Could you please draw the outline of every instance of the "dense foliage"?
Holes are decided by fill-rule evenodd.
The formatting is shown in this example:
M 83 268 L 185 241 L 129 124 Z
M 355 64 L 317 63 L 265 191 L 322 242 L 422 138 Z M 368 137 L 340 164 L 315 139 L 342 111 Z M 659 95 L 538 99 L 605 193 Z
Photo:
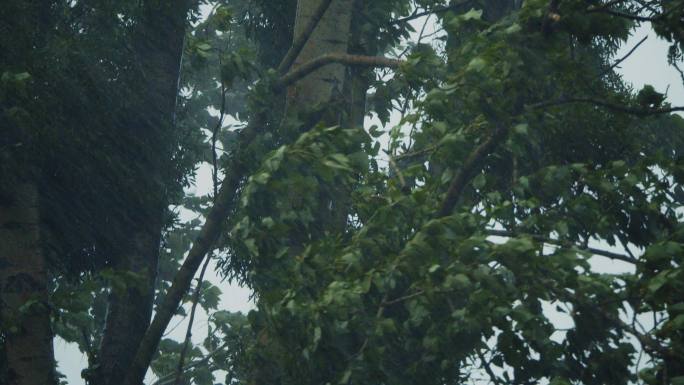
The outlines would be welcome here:
M 617 52 L 637 26 L 648 23 L 671 47 L 665 61 L 681 64 L 684 47 L 684 1 L 491 0 L 356 0 L 349 52 L 360 55 L 397 57 L 402 62 L 396 69 L 349 68 L 348 78 L 364 83 L 365 114 L 376 116 L 382 124 L 362 127 L 354 121 L 347 93 L 323 106 L 287 107 L 277 68 L 291 44 L 297 1 L 241 0 L 192 4 L 184 47 L 179 95 L 173 124 L 142 132 L 130 123 L 146 113 L 140 75 L 129 45 L 139 16 L 137 2 L 73 1 L 45 6 L 46 19 L 30 23 L 20 18 L 29 2 L 10 0 L 0 16 L 17 24 L 1 28 L 0 125 L 12 128 L 0 138 L 0 176 L 39 170 L 46 226 L 51 229 L 53 269 L 51 294 L 54 332 L 89 355 L 88 380 L 97 369 L 97 349 L 102 339 L 108 293 L 138 285 L 139 274 L 114 269 L 118 248 L 161 201 L 171 205 L 163 228 L 155 303 L 160 310 L 187 250 L 202 243 L 202 222 L 220 206 L 226 214 L 212 257 L 224 277 L 252 288 L 256 307 L 248 316 L 219 308 L 221 290 L 200 277 L 174 309 L 179 316 L 189 316 L 198 304 L 208 315 L 208 332 L 201 344 L 162 338 L 151 366 L 159 384 L 373 384 L 547 383 L 554 384 L 684 384 L 684 231 L 681 208 L 684 198 L 684 121 L 664 95 L 649 86 L 634 91 L 616 72 Z M 214 190 L 207 196 L 180 195 L 199 167 L 213 169 Z M 217 190 L 234 178 L 237 187 L 226 202 Z M 437 28 L 430 36 L 415 28 L 419 21 Z M 182 222 L 179 213 L 192 213 L 200 219 Z M 50 32 L 29 29 L 31 25 L 50 25 Z

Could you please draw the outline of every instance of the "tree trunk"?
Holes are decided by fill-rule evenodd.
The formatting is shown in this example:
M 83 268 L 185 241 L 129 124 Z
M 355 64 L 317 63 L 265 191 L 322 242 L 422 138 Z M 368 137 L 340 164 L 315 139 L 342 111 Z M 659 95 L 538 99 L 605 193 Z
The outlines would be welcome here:
M 133 33 L 134 62 L 137 70 L 134 79 L 141 79 L 141 84 L 131 86 L 142 90 L 134 96 L 133 108 L 121 129 L 138 141 L 138 153 L 131 156 L 140 156 L 145 164 L 145 175 L 133 176 L 139 180 L 140 191 L 133 200 L 132 205 L 130 236 L 118 258 L 116 269 L 123 272 L 131 272 L 138 275 L 137 283 L 123 290 L 112 290 L 109 297 L 108 310 L 94 382 L 98 385 L 110 385 L 119 384 L 130 367 L 134 356 L 149 325 L 152 312 L 159 254 L 159 247 L 168 198 L 165 191 L 173 149 L 167 140 L 175 123 L 175 111 L 186 22 L 191 3 L 187 0 L 149 1 L 144 2 L 142 15 Z
M 118 384 L 121 380 L 121 373 L 125 373 L 130 366 L 136 350 L 149 324 L 152 312 L 159 251 L 159 245 L 161 226 L 150 225 L 148 229 L 141 229 L 133 235 L 130 244 L 130 251 L 120 259 L 120 264 L 117 268 L 116 272 L 131 272 L 139 276 L 134 282 L 128 282 L 128 286 L 123 290 L 113 287 L 109 295 L 107 315 L 98 360 L 97 377 L 90 382 L 100 385 L 111 385 Z
M 48 281 L 47 264 L 41 245 L 38 190 L 34 182 L 23 180 L 14 180 L 9 191 L 5 191 L 0 201 L 0 323 L 3 334 L 7 374 L 4 383 L 12 385 L 42 385 L 55 383 L 54 366 L 55 365 L 50 322 L 50 308 L 48 302 Z

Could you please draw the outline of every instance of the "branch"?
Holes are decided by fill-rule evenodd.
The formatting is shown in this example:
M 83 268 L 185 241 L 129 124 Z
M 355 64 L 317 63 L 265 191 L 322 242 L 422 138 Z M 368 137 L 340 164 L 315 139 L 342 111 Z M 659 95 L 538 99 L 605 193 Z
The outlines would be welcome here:
M 432 9 L 421 12 L 416 12 L 406 17 L 390 21 L 389 26 L 406 23 L 413 20 L 429 15 L 434 14 L 444 13 L 458 8 L 472 2 L 472 0 L 467 0 L 446 6 L 441 6 L 432 8 Z
M 625 55 L 614 63 L 607 69 L 600 74 L 600 77 L 604 76 L 615 68 L 634 53 L 638 47 L 646 41 L 648 37 L 648 35 L 642 39 Z
M 491 370 L 490 364 L 479 349 L 476 349 L 476 352 L 483 365 L 485 370 L 490 377 L 491 381 L 496 385 L 500 385 L 500 383 L 499 379 L 495 374 L 492 369 Z
M 451 183 L 447 192 L 444 200 L 438 213 L 438 217 L 443 217 L 449 215 L 458 201 L 470 178 L 479 164 L 489 153 L 493 149 L 506 137 L 507 130 L 503 128 L 497 127 L 493 134 L 478 146 L 468 157 Z
M 183 296 L 191 285 L 192 279 L 207 253 L 211 251 L 224 226 L 224 221 L 233 208 L 236 192 L 247 170 L 246 166 L 243 162 L 243 151 L 258 133 L 258 129 L 263 123 L 261 116 L 257 115 L 240 133 L 239 140 L 236 153 L 230 158 L 226 174 L 214 204 L 207 214 L 205 223 L 188 253 L 187 257 L 176 274 L 168 291 L 157 311 L 140 344 L 125 378 L 123 384 L 128 385 L 141 385 L 164 331 L 179 305 Z
M 593 12 L 610 7 L 624 2 L 628 0 L 613 0 L 599 6 L 591 6 L 586 10 L 588 11 Z
M 172 284 L 158 309 L 139 346 L 123 384 L 128 385 L 140 385 L 150 364 L 159 342 L 169 322 L 172 318 L 184 294 L 190 287 L 193 278 L 207 253 L 211 251 L 224 226 L 224 220 L 232 210 L 236 193 L 248 169 L 243 162 L 243 151 L 258 133 L 258 128 L 263 125 L 262 117 L 257 115 L 240 133 L 237 151 L 231 156 L 227 170 L 214 204 L 206 217 L 206 221 L 181 267 L 174 278 Z M 326 64 L 335 63 L 381 67 L 397 67 L 402 61 L 380 57 L 375 57 L 341 54 L 332 54 L 319 57 L 293 70 L 276 81 L 275 89 L 282 89 Z
M 195 361 L 194 361 L 183 367 L 183 372 L 186 372 L 191 369 L 195 367 L 205 363 L 211 359 L 214 356 L 220 352 L 226 347 L 228 346 L 228 342 L 226 342 L 200 359 Z M 152 385 L 162 385 L 169 384 L 171 379 L 173 381 L 175 374 L 171 373 L 167 375 L 157 379 Z
M 536 109 L 567 104 L 593 104 L 607 109 L 626 113 L 638 116 L 647 116 L 652 115 L 665 114 L 680 111 L 684 111 L 684 106 L 671 107 L 665 108 L 636 108 L 612 104 L 600 100 L 589 98 L 567 98 L 554 101 L 544 102 L 528 105 L 529 108 Z
M 611 259 L 618 260 L 633 264 L 637 264 L 638 260 L 625 255 L 594 248 L 583 246 L 579 246 L 566 242 L 549 238 L 541 235 L 520 233 L 516 233 L 504 230 L 487 229 L 485 232 L 489 235 L 505 237 L 510 238 L 518 236 L 527 236 L 533 239 L 541 242 L 563 247 L 572 247 L 597 255 L 603 256 Z
M 304 29 L 299 36 L 296 37 L 287 53 L 280 63 L 277 68 L 277 73 L 282 75 L 286 73 L 290 68 L 303 48 L 329 7 L 333 0 L 323 0 L 313 14 Z
M 194 293 L 190 316 L 183 345 L 180 354 L 179 360 L 176 371 L 176 375 L 174 383 L 176 385 L 180 385 L 184 369 L 185 357 L 192 338 L 192 330 L 197 306 L 200 299 L 202 289 L 202 285 L 205 273 L 211 258 L 206 258 L 197 281 L 197 286 Z
M 678 65 L 676 61 L 673 61 L 672 66 L 676 69 L 680 76 L 682 80 L 682 84 L 684 85 L 684 70 L 681 69 Z
M 644 22 L 653 22 L 658 20 L 662 18 L 666 14 L 661 14 L 651 17 L 638 15 L 624 12 L 607 8 L 595 8 L 586 10 L 589 13 L 603 13 L 618 17 L 624 18 L 635 21 Z
M 297 67 L 281 77 L 275 83 L 274 88 L 279 90 L 284 88 L 303 78 L 314 71 L 326 65 L 336 63 L 352 66 L 381 67 L 397 68 L 404 61 L 378 56 L 370 56 L 346 54 L 332 53 L 320 56 Z
M 398 303 L 408 300 L 421 295 L 424 294 L 424 290 L 418 290 L 418 291 L 411 294 L 406 295 L 392 300 L 386 300 L 381 303 L 381 306 L 384 307 Z

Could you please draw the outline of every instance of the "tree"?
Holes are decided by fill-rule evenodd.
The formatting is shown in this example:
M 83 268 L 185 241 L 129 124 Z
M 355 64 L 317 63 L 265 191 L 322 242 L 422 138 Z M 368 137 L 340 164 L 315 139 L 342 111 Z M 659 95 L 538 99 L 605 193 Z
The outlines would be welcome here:
M 656 32 L 671 41 L 670 62 L 681 60 L 683 3 L 652 1 L 407 1 L 300 0 L 283 2 L 249 1 L 220 4 L 186 36 L 184 96 L 176 108 L 176 83 L 183 22 L 194 2 L 168 8 L 154 1 L 103 9 L 98 2 L 53 6 L 55 18 L 38 25 L 61 26 L 67 37 L 58 41 L 88 53 L 72 63 L 113 63 L 90 83 L 71 80 L 73 72 L 34 65 L 35 58 L 6 38 L 3 49 L 24 60 L 16 69 L 3 61 L 3 119 L 14 119 L 20 109 L 39 112 L 29 127 L 40 127 L 50 116 L 33 98 L 16 99 L 29 69 L 30 76 L 54 85 L 38 95 L 67 120 L 52 131 L 35 131 L 30 143 L 40 149 L 54 131 L 64 138 L 59 154 L 31 165 L 46 176 L 52 159 L 66 160 L 92 143 L 108 143 L 107 130 L 135 139 L 131 126 L 150 132 L 132 143 L 134 151 L 116 146 L 90 155 L 116 171 L 115 194 L 99 196 L 113 184 L 88 167 L 69 169 L 94 178 L 91 189 L 69 188 L 88 202 L 76 212 L 81 224 L 98 224 L 92 209 L 102 202 L 116 202 L 127 210 L 112 213 L 81 240 L 70 239 L 67 231 L 51 231 L 57 245 L 78 250 L 50 264 L 53 303 L 57 304 L 56 331 L 92 353 L 88 380 L 101 384 L 113 380 L 141 384 L 150 364 L 162 383 L 212 383 L 214 370 L 228 370 L 227 383 L 458 383 L 482 379 L 495 383 L 624 383 L 637 381 L 679 384 L 684 376 L 681 241 L 680 236 L 682 120 L 664 96 L 651 87 L 635 92 L 615 73 L 615 52 L 637 22 L 651 22 Z M 201 348 L 163 338 L 163 332 L 187 300 L 215 310 L 216 289 L 192 279 L 214 249 L 225 275 L 253 288 L 258 307 L 246 318 L 217 309 L 210 317 L 213 332 Z M 206 221 L 164 230 L 161 213 L 172 197 L 162 186 L 177 187 L 198 161 L 208 159 L 214 168 L 215 194 L 203 200 L 185 199 L 186 205 L 202 213 Z M 104 107 L 69 116 L 76 102 L 54 98 L 64 84 L 97 96 L 101 84 L 114 84 L 117 91 Z M 445 30 L 429 44 L 420 40 L 400 53 L 399 46 L 413 28 L 408 22 L 429 15 Z M 158 237 L 173 251 L 162 253 L 155 315 L 147 331 L 116 342 L 134 326 L 146 326 L 153 302 L 138 295 L 151 292 Z M 401 124 L 391 129 L 363 128 L 363 115 L 373 112 L 385 123 L 393 110 L 401 114 Z M 109 291 L 108 328 L 82 321 L 92 314 L 104 322 L 97 300 Z M 596 259 L 623 262 L 625 273 L 602 273 L 595 268 Z M 70 206 L 42 204 L 40 216 L 53 221 Z M 248 121 L 244 128 L 228 131 L 222 122 L 228 112 Z M 3 350 L 10 356 L 14 340 L 27 344 L 30 338 L 4 331 Z M 29 163 L 9 140 L 13 171 L 26 168 Z M 3 309 L 26 307 L 26 299 L 14 300 L 3 284 Z M 96 136 L 68 128 L 82 120 L 94 123 Z M 65 186 L 64 179 L 41 176 L 33 186 Z M 181 119 L 177 130 L 165 130 L 177 110 Z M 46 335 L 48 306 L 37 313 Z M 208 142 L 201 143 L 200 127 L 212 131 Z M 61 46 L 46 38 L 46 53 Z M 134 155 L 147 148 L 155 150 L 141 159 Z M 209 106 L 217 107 L 219 118 L 209 116 Z M 146 97 L 155 108 L 142 110 Z M 13 271 L 2 268 L 4 283 Z M 135 177 L 126 182 L 121 169 Z M 274 46 L 285 40 L 289 50 Z M 16 229 L 17 236 L 36 236 Z M 606 242 L 621 252 L 605 250 Z

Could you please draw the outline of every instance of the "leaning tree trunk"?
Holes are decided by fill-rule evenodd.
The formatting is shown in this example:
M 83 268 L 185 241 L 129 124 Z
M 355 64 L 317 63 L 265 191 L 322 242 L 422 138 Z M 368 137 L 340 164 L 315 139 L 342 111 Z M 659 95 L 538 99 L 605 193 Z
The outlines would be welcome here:
M 54 367 L 55 363 L 54 359 L 50 321 L 50 310 L 48 302 L 48 279 L 47 264 L 41 244 L 38 190 L 35 183 L 29 180 L 15 180 L 3 187 L 10 191 L 4 191 L 0 200 L 0 324 L 4 340 L 6 375 L 5 383 L 12 385 L 44 385 L 55 384 Z
M 139 148 L 130 156 L 140 157 L 144 165 L 145 175 L 135 175 L 140 191 L 133 198 L 132 206 L 138 208 L 131 216 L 130 237 L 117 257 L 117 270 L 131 272 L 139 275 L 138 283 L 123 290 L 111 290 L 105 328 L 103 335 L 95 378 L 91 381 L 98 385 L 112 385 L 119 384 L 130 367 L 134 356 L 149 325 L 153 306 L 160 240 L 168 199 L 165 193 L 165 185 L 169 178 L 173 147 L 167 140 L 175 123 L 175 111 L 186 22 L 191 2 L 187 0 L 158 1 L 151 0 L 144 2 L 142 15 L 133 33 L 134 62 L 137 69 L 134 79 L 142 79 L 140 84 L 131 85 L 131 89 L 141 89 L 140 93 L 134 95 L 134 107 L 127 118 L 122 120 L 126 126 L 120 128 L 133 138 Z

